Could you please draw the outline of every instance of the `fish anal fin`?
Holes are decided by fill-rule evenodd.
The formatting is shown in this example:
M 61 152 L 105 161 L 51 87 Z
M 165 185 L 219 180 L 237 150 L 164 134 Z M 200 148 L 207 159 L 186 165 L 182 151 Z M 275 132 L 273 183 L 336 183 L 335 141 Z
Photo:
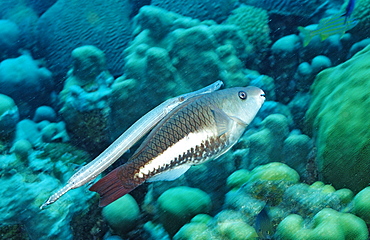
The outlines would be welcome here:
M 171 181 L 176 179 L 183 175 L 191 166 L 192 165 L 184 164 L 170 170 L 163 172 L 152 177 L 147 180 L 147 182 L 164 181 Z
M 89 188 L 90 191 L 94 191 L 100 194 L 100 202 L 98 206 L 103 207 L 113 202 L 131 191 L 141 184 L 130 184 L 133 185 L 129 187 L 122 185 L 122 180 L 118 177 L 121 173 L 122 169 L 126 166 L 124 165 L 115 169 L 97 182 Z
M 215 121 L 217 130 L 218 137 L 224 134 L 229 131 L 232 120 L 225 112 L 218 108 L 215 108 L 211 110 L 214 116 Z

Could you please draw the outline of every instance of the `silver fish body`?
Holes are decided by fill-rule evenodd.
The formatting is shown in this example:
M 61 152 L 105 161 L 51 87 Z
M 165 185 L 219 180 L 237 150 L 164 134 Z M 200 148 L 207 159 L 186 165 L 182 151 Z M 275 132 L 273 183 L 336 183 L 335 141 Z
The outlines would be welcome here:
M 98 192 L 101 196 L 100 206 L 105 206 L 132 190 L 146 181 L 172 180 L 178 178 L 192 166 L 218 157 L 227 151 L 237 142 L 264 102 L 264 92 L 257 87 L 246 87 L 244 88 L 234 88 L 222 90 L 192 98 L 169 113 L 151 132 L 139 148 L 127 162 L 113 171 L 93 185 L 90 190 Z

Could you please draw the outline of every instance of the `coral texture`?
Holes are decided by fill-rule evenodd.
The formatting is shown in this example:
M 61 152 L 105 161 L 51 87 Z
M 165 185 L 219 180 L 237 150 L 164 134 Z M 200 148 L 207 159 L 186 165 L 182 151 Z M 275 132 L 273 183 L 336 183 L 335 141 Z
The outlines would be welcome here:
M 357 1 L 356 2 L 356 6 L 353 13 L 353 17 L 357 20 L 358 20 L 358 24 L 355 26 L 353 30 L 354 34 L 358 35 L 362 38 L 368 38 L 370 33 L 370 1 L 368 0 L 359 0 Z
M 153 6 L 157 6 L 162 8 L 188 17 L 195 18 L 202 20 L 215 20 L 216 22 L 220 22 L 224 20 L 233 8 L 234 8 L 236 1 L 232 0 L 219 0 L 215 1 L 209 0 L 194 0 L 184 1 L 162 0 L 152 0 L 151 3 Z
M 29 112 L 41 103 L 48 99 L 51 92 L 53 83 L 52 80 L 52 73 L 47 69 L 41 66 L 39 62 L 34 60 L 30 55 L 26 54 L 15 58 L 6 59 L 0 63 L 0 92 L 13 98 L 13 99 L 20 109 L 20 115 L 26 116 L 31 113 Z
M 305 0 L 301 1 L 289 0 L 240 0 L 245 4 L 250 5 L 264 9 L 266 9 L 269 13 L 273 13 L 281 15 L 292 15 L 304 17 L 309 17 L 320 8 L 324 7 L 326 4 L 326 0 Z
M 112 132 L 120 133 L 142 115 L 168 97 L 191 91 L 203 86 L 213 83 L 216 79 L 222 79 L 228 87 L 246 85 L 249 80 L 244 76 L 242 59 L 249 55 L 250 45 L 236 26 L 211 23 L 203 23 L 198 20 L 187 17 L 152 6 L 143 6 L 138 14 L 134 19 L 136 36 L 125 51 L 125 58 L 124 75 L 115 81 L 112 87 L 113 91 L 112 104 Z M 138 108 L 130 108 L 135 101 L 145 102 Z M 144 94 L 150 92 L 149 98 Z M 127 90 L 128 85 L 132 91 Z
M 45 57 L 52 71 L 57 75 L 65 75 L 72 62 L 70 57 L 70 53 L 74 49 L 80 46 L 90 44 L 96 46 L 104 51 L 108 60 L 108 67 L 113 74 L 121 74 L 123 67 L 123 50 L 129 40 L 130 35 L 129 24 L 130 6 L 128 0 L 121 1 L 117 0 L 103 1 L 105 0 L 91 1 L 87 0 L 83 1 L 77 0 L 59 0 L 40 17 L 37 27 L 38 35 L 38 46 L 40 50 L 40 54 Z M 55 21 L 55 16 L 58 16 L 58 21 Z
M 370 133 L 368 130 L 370 127 L 370 113 L 368 110 L 370 107 L 370 81 L 368 81 L 370 61 L 370 45 L 346 62 L 336 67 L 325 70 L 318 74 L 312 87 L 312 101 L 306 116 L 309 130 L 315 138 L 318 149 L 318 155 L 317 157 L 318 167 L 324 181 L 331 183 L 337 188 L 347 187 L 354 191 L 358 191 L 367 186 L 370 180 L 369 171 L 370 173 Z
M 256 51 L 261 50 L 267 47 L 271 42 L 269 34 L 270 34 L 270 30 L 268 24 L 269 20 L 268 16 L 267 11 L 262 9 L 251 6 L 241 6 L 233 11 L 231 15 L 227 19 L 225 22 L 227 24 L 234 24 L 238 26 L 245 37 L 248 41 L 252 44 Z

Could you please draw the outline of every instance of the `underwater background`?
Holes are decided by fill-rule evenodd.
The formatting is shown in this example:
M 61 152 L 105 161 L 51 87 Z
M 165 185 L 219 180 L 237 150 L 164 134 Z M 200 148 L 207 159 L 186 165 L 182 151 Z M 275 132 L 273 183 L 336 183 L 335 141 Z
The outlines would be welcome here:
M 311 239 L 360 240 L 369 238 L 370 210 L 370 76 L 370 0 L 345 1 L 335 0 L 185 0 L 1 0 L 0 11 L 0 239 L 176 239 L 180 240 Z M 77 169 L 92 160 L 138 119 L 150 110 L 169 98 L 204 87 L 220 79 L 226 88 L 251 85 L 262 88 L 266 94 L 266 101 L 240 141 L 229 151 L 218 159 L 193 167 L 177 180 L 145 184 L 104 208 L 98 208 L 99 196 L 84 186 L 70 191 L 53 204 L 40 211 L 40 205 L 53 193 L 62 187 Z M 126 161 L 134 151 L 131 150 L 106 171 L 103 175 Z

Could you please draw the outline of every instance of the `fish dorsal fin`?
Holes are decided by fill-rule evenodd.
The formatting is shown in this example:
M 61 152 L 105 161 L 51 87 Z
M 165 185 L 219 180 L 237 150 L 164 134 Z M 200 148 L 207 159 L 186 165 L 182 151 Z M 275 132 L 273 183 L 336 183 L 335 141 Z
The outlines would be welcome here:
M 148 181 L 146 182 L 164 181 L 170 181 L 174 180 L 178 178 L 186 172 L 191 166 L 192 165 L 184 164 L 167 171 L 165 171 L 152 177 L 145 181 Z
M 231 125 L 233 121 L 225 112 L 218 108 L 215 108 L 211 109 L 212 112 L 215 120 L 217 131 L 218 136 L 220 136 L 224 134 L 230 130 Z

